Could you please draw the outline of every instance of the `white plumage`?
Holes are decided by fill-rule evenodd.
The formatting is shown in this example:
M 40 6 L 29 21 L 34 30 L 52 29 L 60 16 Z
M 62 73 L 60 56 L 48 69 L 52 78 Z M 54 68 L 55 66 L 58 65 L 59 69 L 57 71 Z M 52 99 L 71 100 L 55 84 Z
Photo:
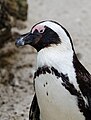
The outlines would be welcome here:
M 62 85 L 62 80 L 60 79 L 56 79 L 58 78 L 54 75 L 52 74 L 48 74 L 48 73 L 44 75 L 41 75 L 35 79 L 35 88 L 37 89 L 35 89 L 38 100 L 38 102 L 40 109 L 41 120 L 85 120 L 85 119 L 81 112 L 80 112 L 78 107 L 77 106 L 77 101 L 76 97 L 71 95 Z

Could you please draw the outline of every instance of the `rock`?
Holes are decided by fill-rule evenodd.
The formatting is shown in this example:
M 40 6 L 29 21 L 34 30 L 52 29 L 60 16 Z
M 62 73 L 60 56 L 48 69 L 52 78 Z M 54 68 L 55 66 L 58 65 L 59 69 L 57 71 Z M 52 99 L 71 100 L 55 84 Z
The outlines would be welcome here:
M 25 26 L 23 26 L 23 21 L 27 19 L 27 10 L 28 6 L 27 4 L 27 0 L 0 0 L 0 85 L 4 85 L 4 87 L 3 88 L 7 86 L 12 86 L 12 88 L 14 88 L 16 87 L 20 89 L 24 88 L 21 84 L 20 86 L 21 76 L 23 79 L 22 74 L 24 72 L 20 69 L 17 69 L 17 66 L 18 60 L 21 61 L 20 59 L 21 53 L 19 55 L 19 51 L 16 47 L 15 44 L 15 40 L 19 35 L 19 30 L 25 28 Z M 16 27 L 18 28 L 17 32 L 16 33 L 13 29 Z M 22 67 L 28 67 L 26 65 Z M 31 66 L 32 68 L 32 65 L 28 66 L 30 67 Z M 28 76 L 27 79 L 30 79 Z M 25 73 L 26 71 L 26 70 L 24 71 Z M 28 81 L 27 83 L 25 82 L 27 85 Z M 1 103 L 4 104 L 4 102 Z M 25 81 L 25 77 L 24 79 Z M 23 65 L 23 62 L 22 63 Z
M 8 11 L 8 12 L 10 15 L 11 16 L 12 16 L 17 19 L 24 20 L 24 22 L 27 18 L 27 13 L 28 5 L 26 0 L 6 0 L 6 7 Z M 8 8 L 9 8 L 9 9 L 8 10 Z
M 3 47 L 4 43 L 5 43 L 11 39 L 12 39 L 11 29 L 13 25 L 15 27 L 17 19 L 23 20 L 23 21 L 27 19 L 27 8 L 28 10 L 27 0 L 0 0 L 0 48 Z
M 5 3 L 6 8 L 8 12 L 10 15 L 11 16 L 16 17 L 18 13 L 19 8 L 18 7 L 16 0 L 6 0 Z M 9 8 L 9 9 L 8 10 L 8 8 Z
M 4 43 L 5 43 L 12 37 L 11 33 L 11 29 L 10 26 L 7 26 L 7 27 L 0 29 L 0 47 L 3 47 Z
M 0 2 L 0 47 L 2 47 L 7 40 L 11 37 L 11 28 L 10 21 L 7 11 L 6 12 L 5 2 L 6 1 L 2 0 Z
M 19 8 L 18 11 L 18 13 L 17 18 L 22 20 L 26 20 L 27 19 L 27 15 L 28 5 L 26 1 L 27 0 L 16 0 Z

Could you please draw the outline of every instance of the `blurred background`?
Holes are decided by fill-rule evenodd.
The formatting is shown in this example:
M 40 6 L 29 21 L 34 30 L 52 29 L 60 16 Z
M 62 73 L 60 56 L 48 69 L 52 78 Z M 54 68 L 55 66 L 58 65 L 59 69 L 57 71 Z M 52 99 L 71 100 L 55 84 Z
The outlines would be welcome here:
M 34 24 L 40 21 L 50 19 L 54 20 L 60 23 L 61 24 L 68 30 L 72 37 L 77 55 L 80 60 L 90 73 L 91 71 L 91 1 L 89 0 L 55 0 L 50 0 L 52 1 L 46 0 L 0 0 L 0 120 L 28 120 L 29 109 L 33 95 L 34 92 L 33 87 L 33 74 L 36 69 L 36 52 L 32 47 L 28 46 L 20 47 L 21 48 L 16 48 L 15 43 L 15 39 L 21 34 L 28 32 Z

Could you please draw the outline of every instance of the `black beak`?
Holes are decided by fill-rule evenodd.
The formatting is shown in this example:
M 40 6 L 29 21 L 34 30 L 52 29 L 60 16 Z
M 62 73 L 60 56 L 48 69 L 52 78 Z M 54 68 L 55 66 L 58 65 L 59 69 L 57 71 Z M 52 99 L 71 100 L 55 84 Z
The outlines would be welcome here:
M 32 46 L 34 46 L 35 43 L 36 45 L 37 40 L 38 42 L 40 38 L 40 34 L 36 34 L 29 32 L 29 33 L 21 35 L 21 36 L 16 39 L 15 45 L 18 46 L 23 46 L 28 44 Z

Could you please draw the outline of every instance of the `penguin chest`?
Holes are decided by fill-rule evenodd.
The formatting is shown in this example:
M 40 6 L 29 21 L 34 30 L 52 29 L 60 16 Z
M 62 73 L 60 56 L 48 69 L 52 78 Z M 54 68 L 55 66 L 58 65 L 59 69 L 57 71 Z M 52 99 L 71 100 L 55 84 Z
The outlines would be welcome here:
M 37 97 L 38 103 L 40 110 L 40 114 L 41 120 L 85 120 L 84 116 L 83 115 L 80 111 L 77 104 L 77 100 L 75 96 L 71 95 L 69 91 L 66 89 L 65 88 L 62 84 L 62 81 L 60 77 L 60 79 L 56 77 L 56 76 L 52 74 L 46 73 L 47 74 L 42 74 L 38 77 L 35 78 L 35 90 Z

